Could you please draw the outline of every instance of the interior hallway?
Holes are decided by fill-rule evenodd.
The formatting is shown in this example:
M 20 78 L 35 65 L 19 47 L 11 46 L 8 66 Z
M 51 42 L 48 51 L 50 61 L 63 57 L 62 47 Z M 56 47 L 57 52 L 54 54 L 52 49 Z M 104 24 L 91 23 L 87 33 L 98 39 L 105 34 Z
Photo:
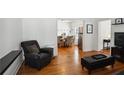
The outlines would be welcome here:
M 81 57 L 88 56 L 100 53 L 109 54 L 109 51 L 106 50 L 99 52 L 94 51 L 90 52 L 83 52 L 79 50 L 77 46 L 72 46 L 74 47 L 64 48 L 60 48 L 58 49 L 59 53 L 58 56 L 53 59 L 50 64 L 49 64 L 45 67 L 39 71 L 37 69 L 29 67 L 29 66 L 22 65 L 22 66 L 19 71 L 18 74 L 19 75 L 86 75 L 88 74 L 86 69 L 82 69 L 81 62 Z M 112 74 L 118 71 L 123 70 L 124 70 L 124 63 L 116 62 L 113 69 L 110 66 L 103 68 L 92 71 L 92 74 L 97 75 L 97 74 L 100 75 Z

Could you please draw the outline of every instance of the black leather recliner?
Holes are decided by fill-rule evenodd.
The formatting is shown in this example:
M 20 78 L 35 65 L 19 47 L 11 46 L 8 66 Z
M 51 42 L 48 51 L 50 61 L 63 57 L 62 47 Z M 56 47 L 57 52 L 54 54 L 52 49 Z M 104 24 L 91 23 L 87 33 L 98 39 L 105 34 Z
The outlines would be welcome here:
M 51 48 L 40 48 L 40 47 L 37 41 L 35 40 L 31 40 L 29 41 L 25 41 L 21 42 L 21 47 L 23 48 L 24 52 L 25 60 L 25 64 L 29 65 L 30 66 L 38 69 L 39 70 L 48 64 L 49 64 L 52 58 L 53 54 L 53 49 Z M 35 45 L 39 52 L 40 53 L 30 53 L 30 51 L 26 48 L 33 45 Z

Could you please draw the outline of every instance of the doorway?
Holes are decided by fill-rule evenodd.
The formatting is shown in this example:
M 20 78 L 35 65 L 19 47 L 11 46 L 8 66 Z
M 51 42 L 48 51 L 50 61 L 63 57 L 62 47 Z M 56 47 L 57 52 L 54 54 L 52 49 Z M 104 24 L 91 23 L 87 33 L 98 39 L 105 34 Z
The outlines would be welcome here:
M 110 49 L 111 35 L 111 20 L 106 20 L 104 21 L 100 21 L 98 24 L 98 51 L 105 50 L 109 50 Z
M 81 48 L 79 49 L 83 49 L 83 44 L 82 46 L 83 41 L 82 43 L 83 39 L 82 41 L 83 37 L 83 21 L 80 19 L 68 19 L 64 18 L 66 19 L 59 19 L 57 22 L 57 31 L 58 45 L 59 48 L 66 48 L 74 46 L 77 46 Z

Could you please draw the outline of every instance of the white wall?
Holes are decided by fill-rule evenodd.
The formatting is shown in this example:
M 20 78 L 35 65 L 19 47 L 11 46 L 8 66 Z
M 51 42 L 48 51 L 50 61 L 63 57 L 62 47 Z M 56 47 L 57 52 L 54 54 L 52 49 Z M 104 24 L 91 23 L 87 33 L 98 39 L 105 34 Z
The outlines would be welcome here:
M 103 49 L 103 39 L 110 39 L 111 37 L 110 38 L 111 34 L 111 20 L 107 20 L 103 21 L 100 21 L 98 24 L 98 51 L 99 51 Z
M 24 18 L 23 21 L 23 41 L 28 40 L 37 40 L 39 43 L 40 47 L 53 47 L 54 49 L 54 56 L 57 56 L 58 53 L 57 48 L 57 20 L 53 18 Z
M 6 55 L 11 51 L 13 50 L 17 50 L 20 49 L 20 43 L 22 40 L 22 19 L 16 18 L 0 18 L 0 58 L 4 57 Z M 13 75 L 11 74 L 16 74 L 21 65 L 23 61 L 22 60 L 22 56 L 20 55 L 13 63 L 4 74 Z
M 84 31 L 83 38 L 83 50 L 86 51 L 91 51 L 95 50 L 98 51 L 98 22 L 101 21 L 107 20 L 111 20 L 111 18 L 85 18 L 81 19 L 84 21 L 84 28 L 83 26 L 84 30 L 83 33 Z M 87 34 L 86 24 L 87 25 L 88 24 L 93 24 L 93 34 Z
M 97 50 L 97 46 L 98 36 L 98 21 L 97 20 L 99 19 L 91 18 L 87 18 L 83 19 L 84 21 L 84 25 L 83 29 L 84 27 L 83 36 L 83 51 L 90 51 Z M 87 27 L 86 29 L 87 24 L 93 24 L 93 34 L 87 34 Z
M 83 25 L 83 20 L 79 19 L 81 20 L 73 20 L 72 23 L 72 28 L 76 28 L 84 26 Z
M 13 18 L 0 18 L 0 58 L 4 56 L 8 53 L 13 50 L 19 49 L 20 45 L 20 43 L 22 40 L 22 20 L 21 19 Z
M 0 19 L 0 39 L 1 37 L 0 41 L 1 45 L 0 46 L 0 57 L 4 56 L 6 54 L 12 50 L 14 49 L 18 49 L 19 47 L 19 45 L 22 40 L 22 30 L 23 32 L 23 40 L 31 40 L 33 39 L 38 40 L 39 43 L 41 47 L 44 47 L 49 46 L 54 48 L 54 55 L 56 56 L 58 52 L 57 51 L 57 37 L 56 39 L 57 31 L 57 19 L 51 18 L 33 18 L 15 19 L 2 19 L 4 18 Z M 84 27 L 83 42 L 83 51 L 88 51 L 97 50 L 98 48 L 97 43 L 98 45 L 98 23 L 100 20 L 104 20 L 106 19 L 90 18 L 83 18 L 79 20 L 82 20 L 83 22 Z M 93 34 L 87 34 L 86 25 L 89 24 L 93 24 Z M 118 29 L 122 30 L 123 29 L 119 28 L 116 26 L 117 27 L 113 29 L 115 30 L 117 28 L 117 31 L 119 31 Z

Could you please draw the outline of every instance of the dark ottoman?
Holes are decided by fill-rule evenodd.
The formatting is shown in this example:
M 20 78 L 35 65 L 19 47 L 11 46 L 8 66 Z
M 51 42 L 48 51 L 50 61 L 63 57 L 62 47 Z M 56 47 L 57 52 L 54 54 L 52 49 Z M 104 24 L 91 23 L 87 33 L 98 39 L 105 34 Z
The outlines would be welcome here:
M 82 68 L 84 67 L 88 69 L 88 74 L 91 74 L 91 71 L 95 69 L 101 68 L 106 66 L 111 65 L 113 69 L 113 66 L 115 62 L 114 57 L 110 56 L 108 56 L 101 54 L 97 54 L 99 55 L 95 55 L 88 57 L 81 58 L 81 62 Z

